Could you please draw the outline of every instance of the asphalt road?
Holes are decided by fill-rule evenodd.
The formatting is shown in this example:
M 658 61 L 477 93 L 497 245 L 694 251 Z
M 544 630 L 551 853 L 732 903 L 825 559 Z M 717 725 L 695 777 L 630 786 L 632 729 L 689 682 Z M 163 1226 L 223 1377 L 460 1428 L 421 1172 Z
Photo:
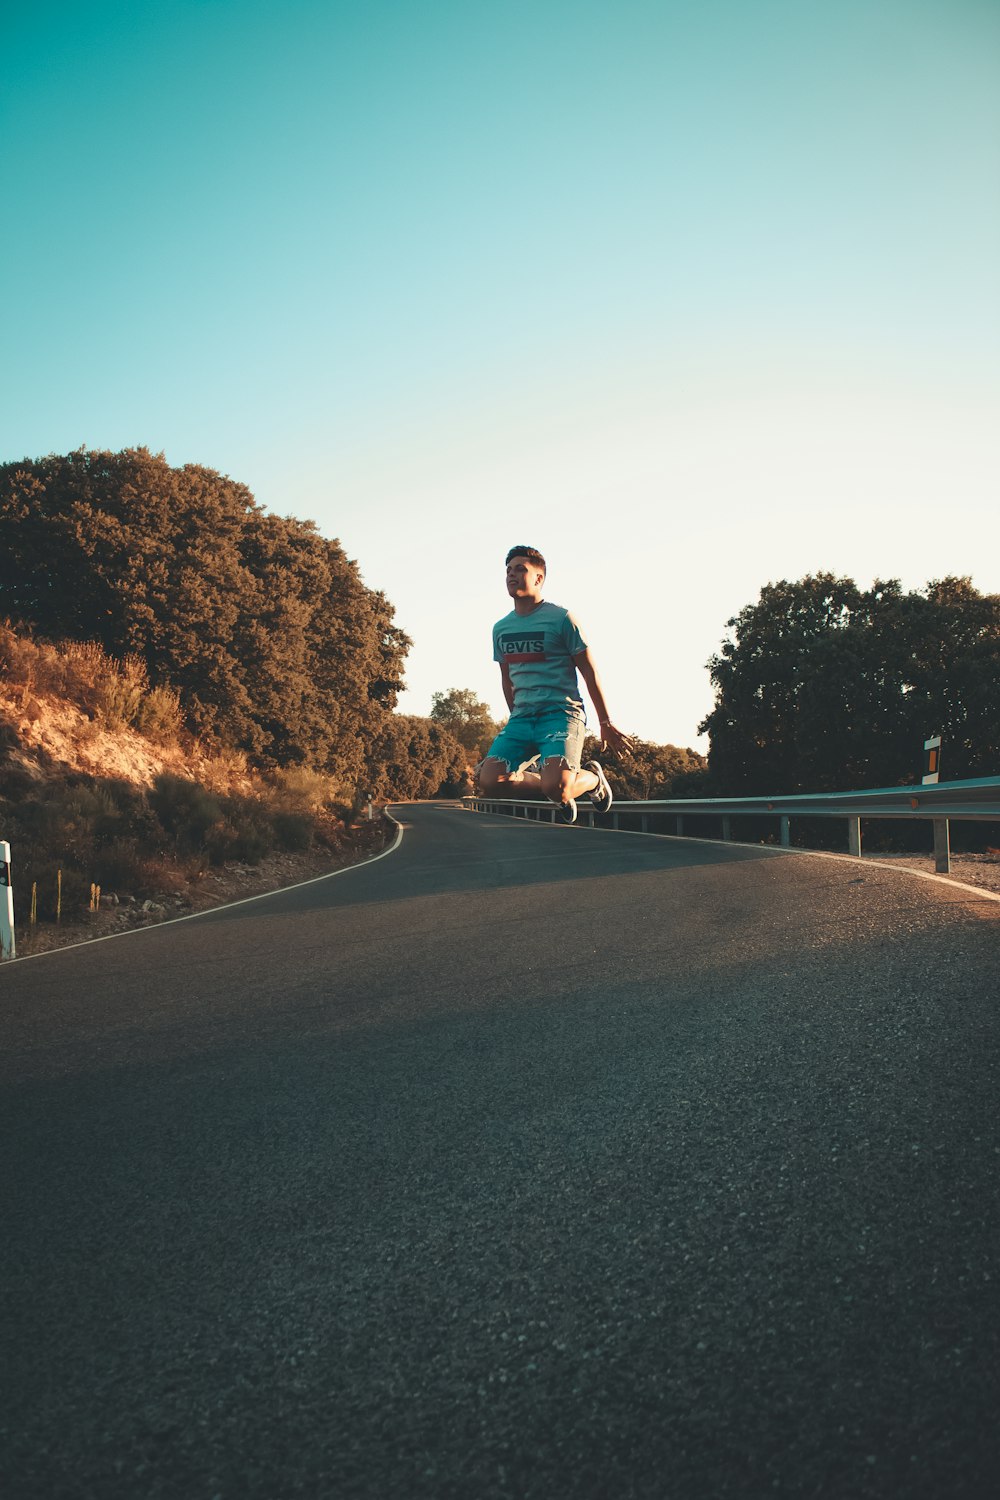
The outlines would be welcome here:
M 0 969 L 3 1171 L 2 1483 L 6 1500 L 371 1498 L 375 1500 L 782 1497 L 906 1500 L 994 1496 L 1000 1471 L 1000 1218 L 997 1211 L 1000 905 L 898 872 L 783 853 L 536 825 L 426 806 L 403 809 L 404 843 L 381 861 L 282 895 Z

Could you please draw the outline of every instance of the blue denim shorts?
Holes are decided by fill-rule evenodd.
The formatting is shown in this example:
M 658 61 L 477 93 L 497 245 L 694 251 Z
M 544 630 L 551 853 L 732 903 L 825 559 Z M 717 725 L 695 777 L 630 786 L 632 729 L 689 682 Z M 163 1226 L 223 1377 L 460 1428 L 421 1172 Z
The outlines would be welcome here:
M 516 771 L 537 753 L 541 765 L 550 759 L 564 760 L 569 770 L 579 770 L 586 729 L 585 717 L 570 708 L 555 707 L 512 716 L 490 747 L 486 757 L 506 762 L 509 771 Z

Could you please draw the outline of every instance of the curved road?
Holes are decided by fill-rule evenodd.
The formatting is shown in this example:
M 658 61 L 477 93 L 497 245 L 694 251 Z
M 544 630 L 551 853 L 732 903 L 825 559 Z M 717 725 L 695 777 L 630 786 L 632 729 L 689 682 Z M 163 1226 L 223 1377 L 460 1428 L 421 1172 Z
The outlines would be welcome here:
M 1000 1250 L 996 1196 L 1000 904 L 901 873 L 778 852 L 531 824 L 424 805 L 402 809 L 406 837 L 396 853 L 349 873 L 180 924 L 6 966 L 0 973 L 4 1218 L 2 1479 L 9 1500 L 283 1500 L 291 1496 L 417 1500 L 773 1496 L 948 1500 L 992 1495 L 1000 1461 Z

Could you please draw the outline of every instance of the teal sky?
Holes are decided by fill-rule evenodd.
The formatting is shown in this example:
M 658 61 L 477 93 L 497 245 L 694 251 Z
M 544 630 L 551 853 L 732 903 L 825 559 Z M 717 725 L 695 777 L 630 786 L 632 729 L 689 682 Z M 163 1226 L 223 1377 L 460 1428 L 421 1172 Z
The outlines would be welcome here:
M 592 640 L 616 720 L 644 737 L 690 744 L 712 699 L 705 664 L 733 614 L 770 580 L 823 569 L 920 585 L 947 572 L 970 573 L 979 588 L 1000 592 L 1000 6 L 993 0 L 662 0 L 411 3 L 40 0 L 3 10 L 0 140 L 4 219 L 0 458 L 137 444 L 232 474 L 272 510 L 315 519 L 389 596 L 413 642 L 403 709 L 426 713 L 433 690 L 467 686 L 502 707 L 488 628 L 505 607 L 502 556 L 514 541 L 538 545 L 550 559 L 549 597 L 576 610 Z

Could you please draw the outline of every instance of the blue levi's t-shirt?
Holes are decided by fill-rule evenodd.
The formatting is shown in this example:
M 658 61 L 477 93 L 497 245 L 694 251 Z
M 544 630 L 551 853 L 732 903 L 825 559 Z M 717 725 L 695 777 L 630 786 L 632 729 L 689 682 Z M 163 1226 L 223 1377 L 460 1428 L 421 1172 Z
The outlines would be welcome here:
M 512 717 L 546 708 L 566 708 L 586 717 L 573 656 L 586 649 L 587 643 L 574 616 L 563 607 L 544 601 L 529 615 L 520 615 L 512 610 L 493 627 L 494 660 L 507 664 L 514 691 Z

